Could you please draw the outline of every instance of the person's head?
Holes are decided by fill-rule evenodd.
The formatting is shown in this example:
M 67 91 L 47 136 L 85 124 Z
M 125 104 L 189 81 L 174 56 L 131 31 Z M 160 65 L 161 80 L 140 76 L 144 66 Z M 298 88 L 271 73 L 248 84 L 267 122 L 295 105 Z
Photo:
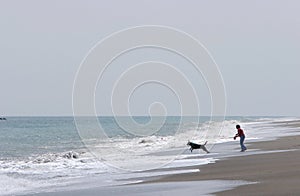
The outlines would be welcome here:
M 240 129 L 240 125 L 236 125 L 236 129 Z

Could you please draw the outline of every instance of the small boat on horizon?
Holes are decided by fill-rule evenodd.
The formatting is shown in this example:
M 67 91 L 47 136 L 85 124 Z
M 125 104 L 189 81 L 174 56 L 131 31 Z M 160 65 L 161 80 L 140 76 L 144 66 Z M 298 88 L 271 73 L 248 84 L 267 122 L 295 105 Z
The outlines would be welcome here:
M 0 120 L 8 120 L 6 118 L 2 117 L 0 117 Z

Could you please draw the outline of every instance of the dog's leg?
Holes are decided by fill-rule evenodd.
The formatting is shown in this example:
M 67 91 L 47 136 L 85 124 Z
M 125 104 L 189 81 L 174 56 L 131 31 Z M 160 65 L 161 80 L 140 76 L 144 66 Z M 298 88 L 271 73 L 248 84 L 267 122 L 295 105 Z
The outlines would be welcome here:
M 190 149 L 191 153 L 192 153 L 193 150 L 192 146 Z
M 206 153 L 210 153 L 203 144 L 202 149 L 202 150 L 206 152 Z

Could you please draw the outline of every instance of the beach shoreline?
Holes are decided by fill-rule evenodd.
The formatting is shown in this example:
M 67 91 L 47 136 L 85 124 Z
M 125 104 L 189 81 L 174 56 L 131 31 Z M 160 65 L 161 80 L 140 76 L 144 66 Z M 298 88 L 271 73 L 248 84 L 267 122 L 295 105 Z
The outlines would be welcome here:
M 239 145 L 238 141 L 227 142 L 214 145 L 212 153 L 204 155 L 205 158 L 213 157 L 214 162 L 203 165 L 193 165 L 174 168 L 162 168 L 151 171 L 154 175 L 149 177 L 139 177 L 120 180 L 123 184 L 121 185 L 106 187 L 100 186 L 96 187 L 62 190 L 50 192 L 42 192 L 28 195 L 93 195 L 151 195 L 155 194 L 172 195 L 181 195 L 186 192 L 189 195 L 209 195 L 213 194 L 218 195 L 281 195 L 285 194 L 294 195 L 300 194 L 299 178 L 300 174 L 300 148 L 299 121 L 291 123 L 287 122 L 283 122 L 276 125 L 281 127 L 283 131 L 281 135 L 271 135 L 267 138 L 255 139 L 249 139 L 245 141 L 248 148 L 247 152 L 239 152 Z M 174 170 L 179 171 L 200 170 L 196 172 L 191 172 L 160 175 L 155 175 L 155 172 Z M 187 156 L 186 159 L 191 159 L 203 158 L 201 154 L 191 157 Z M 288 130 L 287 126 L 294 129 Z
M 163 195 L 181 195 L 184 191 L 190 195 L 220 195 L 224 196 L 235 195 L 296 195 L 300 194 L 300 188 L 299 184 L 300 180 L 300 136 L 285 136 L 275 140 L 258 142 L 248 142 L 248 148 L 258 148 L 265 153 L 259 154 L 252 154 L 248 155 L 245 152 L 239 156 L 224 158 L 210 164 L 197 166 L 190 166 L 189 169 L 200 169 L 200 172 L 173 174 L 151 178 L 144 178 L 142 182 L 111 187 L 98 187 L 87 189 L 37 193 L 32 195 L 38 196 L 55 195 L 120 195 L 149 195 L 163 192 Z M 205 187 L 207 190 L 199 190 Z
M 300 136 L 285 136 L 275 140 L 258 142 L 252 142 L 248 144 L 249 148 L 257 148 L 263 151 L 276 151 L 272 153 L 257 154 L 242 156 L 232 157 L 220 160 L 215 163 L 201 166 L 199 166 L 200 172 L 196 173 L 177 174 L 173 175 L 165 176 L 159 179 L 146 181 L 145 183 L 158 183 L 167 182 L 190 181 L 215 180 L 240 180 L 250 182 L 249 184 L 239 186 L 233 189 L 218 192 L 214 192 L 214 194 L 219 195 L 279 195 L 287 194 L 294 195 L 300 194 L 300 188 L 299 184 L 300 180 Z M 275 152 L 280 149 L 283 152 Z

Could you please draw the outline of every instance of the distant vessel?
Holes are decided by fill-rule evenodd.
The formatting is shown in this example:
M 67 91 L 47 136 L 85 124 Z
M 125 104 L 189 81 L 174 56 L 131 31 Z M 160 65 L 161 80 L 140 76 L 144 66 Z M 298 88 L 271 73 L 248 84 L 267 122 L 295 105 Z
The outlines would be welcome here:
M 1 117 L 0 120 L 8 120 L 5 118 Z

